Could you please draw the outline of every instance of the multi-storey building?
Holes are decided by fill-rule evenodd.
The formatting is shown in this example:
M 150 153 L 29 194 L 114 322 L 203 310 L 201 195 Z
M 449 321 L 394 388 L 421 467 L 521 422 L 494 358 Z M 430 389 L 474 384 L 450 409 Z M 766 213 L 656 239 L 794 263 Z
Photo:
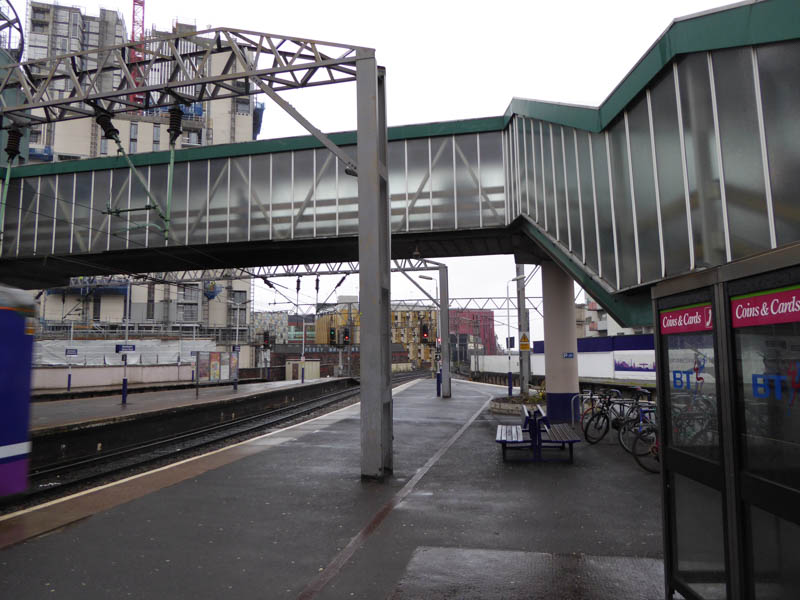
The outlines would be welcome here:
M 82 9 L 35 1 L 29 4 L 27 28 L 28 41 L 26 58 L 30 60 L 118 45 L 128 42 L 126 26 L 119 12 L 101 9 L 99 16 L 86 15 Z M 183 134 L 176 142 L 177 148 L 254 140 L 259 130 L 262 104 L 254 102 L 253 96 L 245 95 L 240 97 L 197 103 L 183 109 Z M 87 118 L 35 126 L 30 130 L 29 161 L 34 162 L 67 160 L 117 154 L 115 143 L 103 137 L 102 131 L 93 119 Z M 144 112 L 116 115 L 114 119 L 124 151 L 130 154 L 168 149 L 168 111 L 158 109 Z M 147 38 L 196 30 L 195 26 L 175 22 L 172 32 L 152 30 Z M 155 64 L 148 74 L 148 83 L 153 84 L 166 81 L 170 74 Z M 221 71 L 227 55 L 222 53 L 214 56 L 207 66 L 209 74 Z M 120 83 L 118 73 L 106 75 L 100 86 L 110 89 Z M 64 93 L 67 83 L 62 81 L 53 83 L 55 94 Z M 182 39 L 180 51 L 192 51 L 194 43 Z M 79 59 L 78 69 L 90 69 L 96 66 Z
M 494 314 L 493 310 L 471 309 L 451 309 L 449 313 L 451 344 L 455 341 L 458 348 L 452 356 L 465 356 L 476 353 L 477 346 L 483 347 L 485 354 L 493 355 L 498 353 L 497 349 L 494 322 Z
M 268 332 L 270 336 L 270 342 L 275 345 L 289 344 L 289 313 L 286 311 L 262 312 L 253 312 L 253 328 L 256 333 L 263 341 L 263 333 Z
M 409 361 L 417 367 L 431 363 L 435 360 L 436 342 L 438 335 L 437 309 L 416 304 L 408 305 L 400 303 L 393 303 L 390 319 L 392 342 L 403 346 L 407 352 Z M 354 296 L 340 296 L 334 309 L 317 317 L 315 343 L 320 344 L 330 344 L 331 331 L 335 332 L 336 343 L 340 345 L 345 343 L 345 335 L 349 335 L 349 344 L 354 345 L 360 344 L 360 324 L 358 298 Z
M 640 334 L 652 333 L 654 328 L 647 326 L 632 328 L 625 328 L 618 323 L 595 301 L 587 295 L 585 304 L 576 304 L 576 324 L 578 337 L 597 337 Z
M 39 312 L 42 328 L 41 337 L 62 337 L 67 330 L 78 331 L 82 337 L 112 337 L 128 327 L 135 336 L 168 337 L 209 337 L 221 344 L 241 343 L 246 344 L 252 340 L 250 310 L 251 286 L 248 280 L 230 280 L 210 282 L 164 283 L 156 281 L 127 280 L 123 277 L 75 277 L 67 287 L 47 290 L 39 296 Z

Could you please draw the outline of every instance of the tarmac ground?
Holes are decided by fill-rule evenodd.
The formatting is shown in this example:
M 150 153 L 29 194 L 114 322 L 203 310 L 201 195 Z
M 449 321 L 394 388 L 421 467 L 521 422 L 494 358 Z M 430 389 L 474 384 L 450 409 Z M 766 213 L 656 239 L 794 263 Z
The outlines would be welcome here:
M 381 482 L 361 480 L 359 404 L 240 444 L 21 513 L 0 517 L 0 587 L 7 598 L 365 598 L 477 598 L 638 599 L 664 599 L 659 491 L 660 479 L 643 471 L 613 441 L 575 446 L 575 463 L 502 462 L 500 447 L 494 442 L 496 424 L 517 422 L 515 418 L 488 413 L 489 399 L 503 394 L 503 387 L 453 380 L 453 398 L 436 398 L 434 381 L 420 380 L 394 389 L 394 474 Z

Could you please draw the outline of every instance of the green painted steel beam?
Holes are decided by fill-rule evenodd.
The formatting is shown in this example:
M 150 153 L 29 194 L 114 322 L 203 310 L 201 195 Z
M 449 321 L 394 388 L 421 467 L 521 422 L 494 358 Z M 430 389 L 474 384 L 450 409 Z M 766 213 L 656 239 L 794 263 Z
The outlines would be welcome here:
M 594 299 L 619 323 L 624 327 L 645 326 L 654 326 L 654 320 L 649 287 L 638 288 L 629 292 L 611 292 L 601 283 L 590 272 L 547 236 L 531 221 L 527 217 L 521 216 L 511 226 L 519 229 L 523 234 L 545 252 L 551 259 L 562 267 Z
M 800 3 L 796 0 L 769 0 L 762 2 L 741 4 L 674 22 L 651 47 L 601 105 L 596 108 L 513 98 L 504 115 L 506 124 L 514 114 L 595 132 L 602 131 L 631 103 L 658 74 L 667 65 L 678 55 L 727 48 L 765 44 L 800 38 Z
M 183 162 L 285 152 L 320 148 L 324 147 L 315 136 L 303 136 L 208 146 L 177 150 L 174 157 L 177 163 Z M 464 120 L 390 127 L 388 131 L 388 141 L 500 131 L 505 127 L 502 116 Z M 44 176 L 57 174 L 76 173 L 128 167 L 125 159 L 119 155 L 78 160 L 19 166 L 12 170 L 12 178 Z M 161 151 L 130 155 L 131 162 L 137 167 L 153 165 L 168 165 L 170 161 L 170 151 Z M 338 146 L 352 146 L 356 144 L 356 132 L 331 133 L 328 137 Z

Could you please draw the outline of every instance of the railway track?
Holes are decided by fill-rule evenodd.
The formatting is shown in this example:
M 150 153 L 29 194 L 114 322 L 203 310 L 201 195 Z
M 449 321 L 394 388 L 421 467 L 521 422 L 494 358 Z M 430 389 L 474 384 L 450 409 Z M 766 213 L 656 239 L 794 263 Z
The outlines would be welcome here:
M 1 512 L 9 512 L 23 506 L 41 503 L 105 481 L 118 479 L 130 474 L 165 464 L 224 445 L 254 437 L 269 430 L 311 415 L 356 396 L 360 393 L 360 386 L 350 388 L 245 417 L 172 435 L 159 439 L 142 442 L 94 456 L 43 465 L 31 471 L 29 490 L 23 494 L 4 500 L 0 506 Z M 426 376 L 429 372 L 414 372 L 393 377 L 392 387 Z

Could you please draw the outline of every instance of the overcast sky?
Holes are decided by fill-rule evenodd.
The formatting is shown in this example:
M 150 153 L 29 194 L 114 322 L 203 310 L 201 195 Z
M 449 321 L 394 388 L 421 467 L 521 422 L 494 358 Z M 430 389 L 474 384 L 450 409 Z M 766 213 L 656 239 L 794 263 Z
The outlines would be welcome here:
M 387 68 L 387 115 L 389 126 L 502 115 L 513 97 L 595 106 L 601 103 L 675 18 L 729 3 L 711 0 L 591 0 L 459 2 L 406 0 L 402 2 L 380 2 L 373 0 L 281 2 L 182 0 L 146 1 L 145 28 L 169 29 L 175 20 L 203 28 L 223 26 L 373 47 L 379 63 Z M 355 129 L 355 83 L 285 93 L 285 97 L 321 130 L 328 132 Z M 450 297 L 505 296 L 506 282 L 516 274 L 512 256 L 450 259 Z M 261 137 L 272 138 L 306 133 L 277 107 L 268 103 Z M 83 0 L 81 4 L 89 14 L 98 14 L 100 6 L 122 12 L 130 33 L 132 0 Z M 423 296 L 401 275 L 392 276 L 392 298 L 399 299 Z M 288 305 L 272 305 L 274 294 L 265 292 L 256 294 L 256 310 L 272 310 Z M 314 279 L 305 277 L 301 289 L 300 303 L 314 301 Z M 320 300 L 327 296 L 339 278 L 333 276 L 321 280 Z M 343 294 L 358 294 L 357 277 L 351 275 L 340 289 Z M 542 339 L 541 319 L 532 319 L 532 338 Z M 528 295 L 541 296 L 538 278 L 529 288 Z M 294 279 L 277 280 L 290 288 L 289 297 L 294 297 Z M 21 17 L 25 9 L 21 0 L 12 1 Z M 505 322 L 505 312 L 496 314 L 497 321 Z M 433 292 L 434 282 L 422 282 Z

